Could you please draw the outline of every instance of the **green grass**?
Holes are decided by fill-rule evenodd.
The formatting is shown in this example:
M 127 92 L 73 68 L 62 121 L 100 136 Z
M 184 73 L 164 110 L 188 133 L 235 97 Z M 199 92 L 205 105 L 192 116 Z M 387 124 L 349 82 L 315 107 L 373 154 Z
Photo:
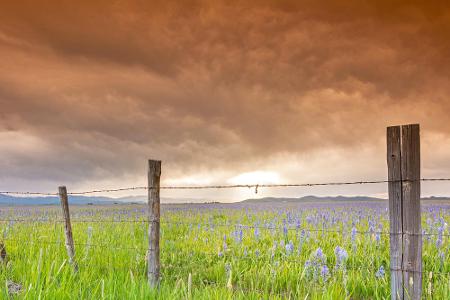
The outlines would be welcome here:
M 287 211 L 262 211 L 250 213 L 243 209 L 225 211 L 220 209 L 204 210 L 184 209 L 163 211 L 161 230 L 161 283 L 157 290 L 148 287 L 146 275 L 147 226 L 144 222 L 106 223 L 73 222 L 73 230 L 79 271 L 75 273 L 68 262 L 64 241 L 63 223 L 41 222 L 17 222 L 10 226 L 5 222 L 1 224 L 5 236 L 4 241 L 8 255 L 8 262 L 0 267 L 0 294 L 3 299 L 233 299 L 390 299 L 389 256 L 389 236 L 384 234 L 378 244 L 374 234 L 358 234 L 353 243 L 351 236 L 352 221 L 357 220 L 356 228 L 361 231 L 368 231 L 367 218 L 371 213 L 344 210 L 310 209 L 302 211 L 301 228 L 315 229 L 318 225 L 308 224 L 306 216 L 319 216 L 325 210 L 331 217 L 349 213 L 347 221 L 327 222 L 328 230 L 339 230 L 339 232 L 311 232 L 309 237 L 304 239 L 300 252 L 301 231 L 289 230 L 286 236 L 282 230 Z M 426 273 L 423 279 L 424 298 L 450 299 L 450 275 L 439 275 L 439 272 L 450 272 L 449 245 L 448 237 L 444 237 L 442 248 L 437 248 L 434 239 L 424 242 L 423 253 L 424 270 L 433 272 L 432 278 Z M 144 216 L 133 208 L 102 208 L 76 207 L 72 209 L 73 220 L 92 219 L 107 221 L 119 218 L 130 221 L 144 220 Z M 323 250 L 330 275 L 324 280 L 321 275 L 308 274 L 305 264 L 319 247 Z M 243 241 L 238 243 L 233 233 L 240 228 L 232 226 L 199 227 L 195 224 L 263 224 L 267 222 L 282 229 L 274 230 L 260 230 L 258 239 L 253 228 L 243 228 Z M 336 245 L 344 248 L 349 254 L 344 268 L 335 269 L 336 259 L 334 252 Z M 50 220 L 60 215 L 58 208 L 46 208 L 21 218 L 34 219 L 47 213 Z M 7 283 L 9 279 L 24 286 L 19 294 L 8 296 Z M 283 244 L 292 241 L 294 248 L 293 254 L 288 255 Z M 12 209 L 5 213 L 3 208 L 3 217 L 17 218 L 18 212 Z M 378 278 L 374 275 L 381 265 L 385 267 L 386 276 Z M 383 225 L 384 231 L 388 231 L 388 222 L 381 213 L 378 221 Z M 88 227 L 92 228 L 92 237 L 88 239 Z M 445 253 L 443 259 L 439 257 L 439 249 Z M 86 212 L 94 210 L 96 214 L 87 216 Z M 423 221 L 429 216 L 424 214 Z M 188 279 L 191 273 L 191 285 Z M 447 224 L 450 218 L 446 215 Z

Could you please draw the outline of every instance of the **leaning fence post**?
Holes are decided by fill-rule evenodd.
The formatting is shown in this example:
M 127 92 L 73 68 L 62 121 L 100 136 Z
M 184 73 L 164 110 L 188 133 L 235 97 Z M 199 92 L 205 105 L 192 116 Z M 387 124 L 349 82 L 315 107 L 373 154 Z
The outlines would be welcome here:
M 390 225 L 390 257 L 391 279 L 391 299 L 420 299 L 422 288 L 422 249 L 421 226 L 420 195 L 420 145 L 419 124 L 387 127 L 387 160 L 388 164 Z
M 148 171 L 148 187 L 149 223 L 149 248 L 147 260 L 148 266 L 148 279 L 150 287 L 154 288 L 158 285 L 160 273 L 160 250 L 159 246 L 160 232 L 160 185 L 161 165 L 161 161 L 153 160 L 149 160 Z
M 75 251 L 70 218 L 69 207 L 68 201 L 67 190 L 65 186 L 61 186 L 59 189 L 59 195 L 62 208 L 63 215 L 65 223 L 65 244 L 69 258 L 69 262 L 73 267 L 75 271 L 78 271 L 78 266 L 75 260 Z

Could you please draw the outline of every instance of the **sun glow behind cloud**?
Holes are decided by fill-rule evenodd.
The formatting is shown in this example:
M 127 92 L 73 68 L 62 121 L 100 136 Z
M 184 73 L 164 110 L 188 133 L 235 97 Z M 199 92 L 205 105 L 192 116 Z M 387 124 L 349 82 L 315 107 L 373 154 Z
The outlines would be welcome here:
M 255 171 L 251 172 L 248 172 L 242 173 L 236 176 L 229 179 L 227 183 L 234 184 L 275 184 L 280 183 L 280 176 L 277 172 L 267 171 Z

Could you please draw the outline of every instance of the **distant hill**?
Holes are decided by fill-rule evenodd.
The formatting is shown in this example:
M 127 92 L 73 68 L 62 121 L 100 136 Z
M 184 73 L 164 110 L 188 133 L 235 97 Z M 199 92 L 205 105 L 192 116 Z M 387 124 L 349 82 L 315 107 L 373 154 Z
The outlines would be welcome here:
M 361 196 L 326 196 L 322 197 L 310 195 L 296 198 L 269 197 L 261 198 L 249 199 L 241 201 L 241 203 L 261 203 L 282 202 L 287 203 L 310 202 L 324 202 L 339 201 L 343 202 L 348 201 L 348 202 L 357 201 L 387 201 L 387 199 L 373 197 Z M 450 197 L 438 197 L 432 196 L 430 197 L 425 197 L 420 200 L 425 201 L 432 200 L 439 201 L 450 201 Z
M 296 198 L 270 197 L 249 199 L 241 201 L 238 203 L 248 204 L 269 203 L 274 202 L 281 203 L 316 202 L 326 202 L 335 201 L 339 202 L 352 201 L 386 201 L 386 199 L 363 196 L 328 196 L 322 197 L 310 195 Z M 98 196 L 80 196 L 69 196 L 69 203 L 75 205 L 86 205 L 90 204 L 99 205 L 125 204 L 134 203 L 147 203 L 147 196 L 132 196 L 117 198 Z M 60 201 L 57 196 L 37 197 L 17 197 L 9 195 L 0 194 L 0 205 L 59 205 Z M 161 198 L 161 202 L 164 204 L 200 203 L 205 203 L 218 202 L 211 199 L 185 198 Z M 450 197 L 439 197 L 434 196 L 422 198 L 423 201 L 433 200 L 436 201 L 450 201 Z
M 0 205 L 59 205 L 60 203 L 59 197 L 55 196 L 37 197 L 17 197 L 8 195 L 0 194 Z M 75 196 L 69 196 L 69 203 L 74 204 L 80 205 L 95 204 L 112 204 L 118 201 L 114 199 L 106 197 L 97 197 Z
M 450 201 L 450 197 L 448 197 L 442 196 L 444 197 L 438 196 L 433 196 L 429 197 L 424 197 L 420 199 L 423 200 L 427 200 L 444 201 Z
M 309 202 L 318 202 L 341 201 L 381 201 L 386 199 L 372 197 L 360 196 L 349 197 L 345 196 L 327 196 L 323 197 L 315 196 L 309 195 L 311 196 L 307 196 L 295 198 L 268 197 L 256 199 L 248 199 L 241 202 L 244 203 L 259 203 L 282 202 L 288 203 Z
M 98 196 L 81 196 L 75 195 L 73 196 L 69 196 L 69 203 L 75 205 L 86 205 L 90 204 L 99 205 L 123 204 L 134 203 L 147 203 L 147 196 L 130 196 L 117 198 Z M 59 205 L 60 203 L 59 197 L 55 196 L 35 197 L 18 197 L 4 194 L 0 194 L 0 205 Z M 211 200 L 205 199 L 183 198 L 161 198 L 161 203 L 201 203 L 210 201 Z

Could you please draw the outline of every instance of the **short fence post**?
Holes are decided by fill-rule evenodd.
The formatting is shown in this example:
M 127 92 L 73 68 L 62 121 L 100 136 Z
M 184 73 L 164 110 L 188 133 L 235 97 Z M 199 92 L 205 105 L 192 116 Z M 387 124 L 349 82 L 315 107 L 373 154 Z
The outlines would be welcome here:
M 75 260 L 75 253 L 74 244 L 71 225 L 69 209 L 67 190 L 65 186 L 61 186 L 59 189 L 59 195 L 62 208 L 63 215 L 65 223 L 65 244 L 66 248 L 69 258 L 69 262 L 73 267 L 75 271 L 78 271 L 78 266 Z
M 421 225 L 420 194 L 420 145 L 419 124 L 387 127 L 387 152 L 390 224 L 390 257 L 391 279 L 391 299 L 420 299 L 422 288 L 422 248 Z
M 161 165 L 161 161 L 153 160 L 149 160 L 148 171 L 148 187 L 149 223 L 149 248 L 147 260 L 148 266 L 148 279 L 150 287 L 154 288 L 158 285 L 160 274 L 160 249 L 159 245 L 160 233 L 160 187 Z

